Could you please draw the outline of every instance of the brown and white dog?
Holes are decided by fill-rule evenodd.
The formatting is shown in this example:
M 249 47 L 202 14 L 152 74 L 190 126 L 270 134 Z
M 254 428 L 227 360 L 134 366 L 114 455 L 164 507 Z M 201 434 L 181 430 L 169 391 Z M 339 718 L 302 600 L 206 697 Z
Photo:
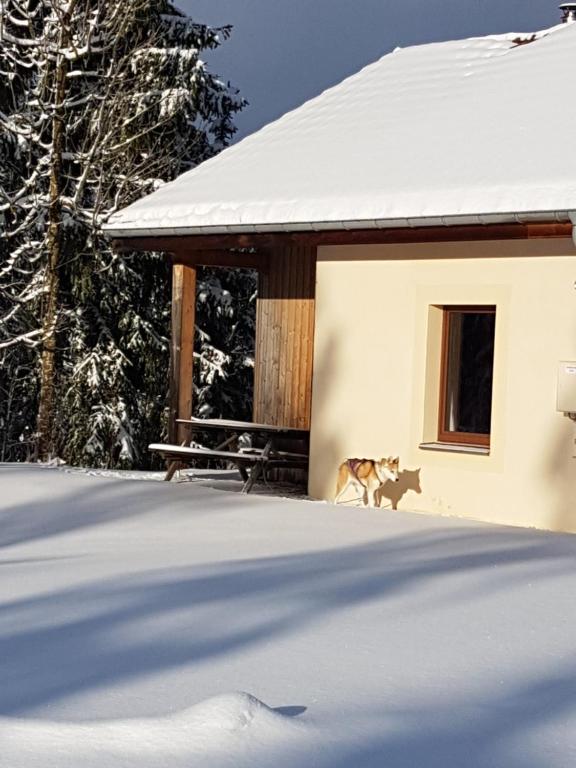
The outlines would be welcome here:
M 340 499 L 350 487 L 355 488 L 361 495 L 364 504 L 372 507 L 376 506 L 375 497 L 376 491 L 389 480 L 396 483 L 399 478 L 399 458 L 387 457 L 379 461 L 368 459 L 347 459 L 339 466 L 335 500 L 334 503 L 338 504 Z

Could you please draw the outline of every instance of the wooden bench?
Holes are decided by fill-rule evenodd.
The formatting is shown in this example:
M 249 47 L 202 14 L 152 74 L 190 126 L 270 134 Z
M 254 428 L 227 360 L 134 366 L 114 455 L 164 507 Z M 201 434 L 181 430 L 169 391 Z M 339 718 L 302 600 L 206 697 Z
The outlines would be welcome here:
M 151 444 L 148 449 L 158 453 L 170 463 L 164 480 L 170 481 L 177 470 L 198 460 L 214 460 L 230 462 L 237 467 L 244 482 L 242 492 L 248 493 L 259 478 L 266 480 L 266 470 L 273 467 L 294 469 L 307 468 L 308 462 L 308 454 L 275 449 L 275 444 L 278 439 L 285 436 L 294 437 L 308 441 L 308 430 L 227 420 L 179 419 L 177 423 L 185 425 L 189 433 L 189 439 L 194 432 L 214 431 L 226 433 L 226 439 L 213 449 L 186 445 L 160 444 Z M 264 448 L 252 447 L 238 449 L 238 438 L 245 433 L 260 435 L 265 438 Z
M 248 449 L 237 452 L 196 448 L 166 444 L 150 444 L 149 450 L 156 452 L 171 463 L 164 480 L 170 481 L 178 469 L 196 460 L 213 460 L 226 461 L 236 465 L 244 482 L 242 493 L 249 493 L 256 481 L 261 477 L 265 478 L 266 467 L 277 467 L 306 468 L 308 461 L 308 455 L 282 452 L 272 452 L 269 446 L 263 449 Z

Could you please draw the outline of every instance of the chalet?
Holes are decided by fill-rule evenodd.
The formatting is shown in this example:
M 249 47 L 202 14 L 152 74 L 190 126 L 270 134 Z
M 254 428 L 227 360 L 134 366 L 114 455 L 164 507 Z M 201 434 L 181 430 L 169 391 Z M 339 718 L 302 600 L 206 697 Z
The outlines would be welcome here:
M 507 34 L 399 49 L 111 218 L 106 230 L 124 248 L 167 252 L 174 265 L 174 329 L 173 418 L 190 418 L 196 268 L 201 265 L 249 266 L 260 270 L 256 339 L 254 421 L 310 430 L 309 493 L 317 499 L 333 499 L 337 467 L 345 457 L 400 455 L 402 474 L 397 487 L 384 487 L 382 504 L 501 523 L 576 532 L 576 435 L 570 414 L 576 412 L 576 205 L 576 104 L 570 85 L 576 65 L 576 2 L 564 4 L 565 24 L 533 34 Z

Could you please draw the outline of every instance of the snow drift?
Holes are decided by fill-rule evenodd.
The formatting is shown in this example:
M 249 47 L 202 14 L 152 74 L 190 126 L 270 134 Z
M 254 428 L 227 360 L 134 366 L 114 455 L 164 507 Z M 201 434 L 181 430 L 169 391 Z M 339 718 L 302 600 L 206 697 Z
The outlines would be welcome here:
M 282 765 L 282 754 L 292 762 L 299 747 L 308 750 L 306 743 L 310 730 L 284 714 L 273 710 L 250 694 L 237 692 L 210 698 L 182 712 L 165 717 L 85 723 L 64 723 L 0 718 L 0 742 L 3 768 L 120 768 L 191 768 L 198 765 L 215 767 L 233 766 L 237 768 L 265 764 L 267 757 L 274 760 L 274 765 Z

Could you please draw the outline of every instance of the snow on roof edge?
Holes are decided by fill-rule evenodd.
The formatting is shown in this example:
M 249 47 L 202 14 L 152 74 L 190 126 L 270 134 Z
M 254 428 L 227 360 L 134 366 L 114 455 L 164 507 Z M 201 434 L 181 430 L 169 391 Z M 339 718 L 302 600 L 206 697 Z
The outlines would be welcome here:
M 469 215 L 451 215 L 402 219 L 302 222 L 269 224 L 243 224 L 223 226 L 150 227 L 125 226 L 118 228 L 111 224 L 103 225 L 103 230 L 109 237 L 118 238 L 206 235 L 286 232 L 295 233 L 301 232 L 346 231 L 365 229 L 386 229 L 399 228 L 414 229 L 429 227 L 504 224 L 516 223 L 523 224 L 532 222 L 549 223 L 572 223 L 576 228 L 576 211 L 567 211 L 550 210 L 519 213 L 515 212 L 503 213 L 488 213 Z

